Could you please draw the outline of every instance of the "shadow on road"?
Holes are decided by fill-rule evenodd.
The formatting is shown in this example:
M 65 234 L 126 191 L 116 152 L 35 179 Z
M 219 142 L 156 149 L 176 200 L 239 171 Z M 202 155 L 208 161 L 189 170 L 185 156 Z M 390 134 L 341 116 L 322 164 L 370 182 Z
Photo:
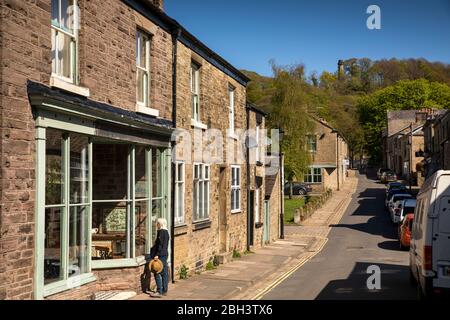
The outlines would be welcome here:
M 386 239 L 397 239 L 397 229 L 393 225 L 384 207 L 384 189 L 380 188 L 368 188 L 358 194 L 358 207 L 352 214 L 352 216 L 372 216 L 367 221 L 367 222 L 355 224 L 342 224 L 329 225 L 334 228 L 348 228 L 374 235 L 380 235 Z
M 357 262 L 347 279 L 335 280 L 329 282 L 316 298 L 316 300 L 361 300 L 406 299 L 404 300 L 416 299 L 416 291 L 414 287 L 409 284 L 409 272 L 408 267 L 404 266 L 388 264 L 376 264 L 381 270 L 380 282 L 381 290 L 369 290 L 367 287 L 367 280 L 373 273 L 367 273 L 368 266 L 374 265 L 371 263 Z M 399 293 L 399 288 L 403 288 L 403 292 Z

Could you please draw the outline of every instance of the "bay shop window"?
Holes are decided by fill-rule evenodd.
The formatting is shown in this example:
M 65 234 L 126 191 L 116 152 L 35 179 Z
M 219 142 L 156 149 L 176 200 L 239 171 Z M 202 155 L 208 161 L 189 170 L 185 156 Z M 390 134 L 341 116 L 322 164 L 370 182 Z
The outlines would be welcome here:
M 37 202 L 42 211 L 38 212 L 38 226 L 44 233 L 36 243 L 40 266 L 38 270 L 42 296 L 48 295 L 95 280 L 90 270 L 98 268 L 128 267 L 137 266 L 145 262 L 144 255 L 149 253 L 156 234 L 156 218 L 163 217 L 169 220 L 168 192 L 169 188 L 169 149 L 121 142 L 49 128 L 38 128 L 38 135 L 42 142 L 37 147 L 38 168 L 37 173 L 38 181 Z M 43 193 L 39 186 L 45 187 Z

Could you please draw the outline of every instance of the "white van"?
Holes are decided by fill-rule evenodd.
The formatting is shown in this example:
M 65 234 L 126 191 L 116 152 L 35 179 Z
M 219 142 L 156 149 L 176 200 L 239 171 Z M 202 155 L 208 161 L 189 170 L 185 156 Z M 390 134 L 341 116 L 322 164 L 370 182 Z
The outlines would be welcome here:
M 410 261 L 411 280 L 416 283 L 421 297 L 425 297 L 433 295 L 440 295 L 446 293 L 450 290 L 450 171 L 445 171 L 441 170 L 425 181 L 417 197 L 417 203 L 415 211 L 415 217 L 411 234 Z

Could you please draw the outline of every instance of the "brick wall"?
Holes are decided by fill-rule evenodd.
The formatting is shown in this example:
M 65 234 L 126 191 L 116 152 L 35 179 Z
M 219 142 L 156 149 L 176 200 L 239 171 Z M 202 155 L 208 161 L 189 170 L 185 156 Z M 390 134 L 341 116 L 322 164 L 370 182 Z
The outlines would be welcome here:
M 50 1 L 36 1 L 38 2 L 5 0 L 0 2 L 2 51 L 1 64 L 1 127 L 2 134 L 0 138 L 1 150 L 0 158 L 1 164 L 1 184 L 0 205 L 1 210 L 0 253 L 0 299 L 32 299 L 33 277 L 34 235 L 34 207 L 35 173 L 34 152 L 35 148 L 34 137 L 34 123 L 31 112 L 26 91 L 26 80 L 30 79 L 48 83 L 51 71 Z
M 0 5 L 1 46 L 0 131 L 0 157 L 1 165 L 0 188 L 0 299 L 31 299 L 33 290 L 34 246 L 35 156 L 35 126 L 26 90 L 26 80 L 32 80 L 49 85 L 51 72 L 51 13 L 50 0 L 27 1 L 17 0 L 1 0 Z M 79 0 L 81 23 L 79 46 L 80 85 L 90 89 L 90 98 L 102 102 L 110 103 L 117 107 L 136 111 L 136 97 L 135 34 L 138 26 L 152 34 L 151 67 L 151 107 L 157 109 L 162 117 L 171 119 L 172 86 L 171 67 L 172 48 L 170 35 L 157 26 L 134 12 L 120 0 L 108 1 L 108 6 L 101 0 Z

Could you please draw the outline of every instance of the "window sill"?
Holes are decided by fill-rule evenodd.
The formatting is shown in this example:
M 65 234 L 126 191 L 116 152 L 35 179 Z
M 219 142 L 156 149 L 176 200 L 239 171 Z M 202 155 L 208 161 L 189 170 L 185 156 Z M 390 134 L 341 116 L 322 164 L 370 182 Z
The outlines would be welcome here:
M 240 139 L 239 138 L 239 136 L 235 133 L 229 133 L 228 136 L 228 138 L 236 140 Z
M 188 228 L 187 224 L 183 223 L 184 224 L 175 225 L 174 228 L 174 237 L 179 236 L 187 234 L 188 230 Z
M 93 273 L 87 273 L 71 278 L 44 286 L 43 295 L 45 297 L 49 296 L 65 291 L 96 281 L 97 279 Z
M 191 127 L 199 129 L 205 130 L 207 129 L 207 125 L 197 121 L 198 120 L 192 119 L 191 120 Z
M 145 258 L 144 256 L 139 256 L 139 257 L 132 259 L 133 258 L 127 259 L 121 259 L 99 260 L 94 260 L 90 263 L 92 263 L 92 269 L 106 269 L 121 268 L 125 268 L 138 267 L 143 265 L 146 263 Z
M 79 86 L 69 82 L 57 76 L 53 75 L 52 75 L 50 79 L 50 87 L 54 87 L 70 92 L 86 97 L 90 97 L 90 92 L 89 88 Z
M 202 221 L 194 222 L 193 225 L 193 231 L 196 231 L 204 229 L 210 228 L 212 223 L 210 220 L 204 220 Z
M 237 209 L 235 210 L 231 210 L 232 215 L 233 214 L 237 214 L 242 212 L 242 210 L 241 209 Z
M 159 117 L 159 111 L 156 109 L 152 109 L 154 108 L 147 107 L 141 104 L 137 104 L 136 106 L 136 110 L 139 114 L 140 113 L 148 115 L 155 117 Z

